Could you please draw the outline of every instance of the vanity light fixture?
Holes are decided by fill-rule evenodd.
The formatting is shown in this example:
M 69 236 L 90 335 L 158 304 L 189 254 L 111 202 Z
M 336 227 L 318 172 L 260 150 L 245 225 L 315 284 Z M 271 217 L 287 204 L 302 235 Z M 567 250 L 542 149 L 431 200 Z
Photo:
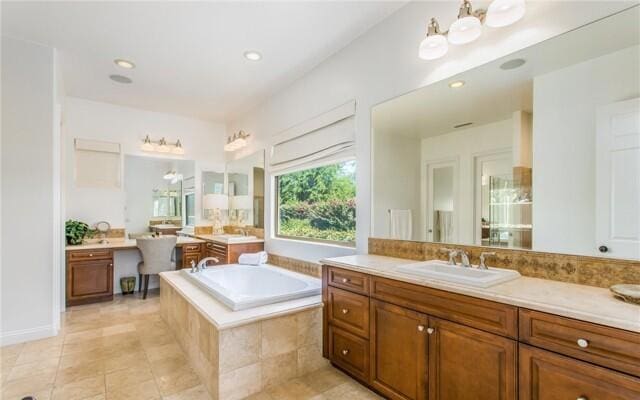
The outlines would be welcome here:
M 418 56 L 422 59 L 431 60 L 444 56 L 448 50 L 447 41 L 454 45 L 466 44 L 478 39 L 482 32 L 482 24 L 492 27 L 502 27 L 510 25 L 518 21 L 524 16 L 526 9 L 525 0 L 494 0 L 489 6 L 487 10 L 481 9 L 474 11 L 469 0 L 464 0 L 460 6 L 457 20 L 451 24 L 449 31 L 441 32 L 435 18 L 431 18 L 427 30 L 427 37 L 420 43 Z
M 146 135 L 141 145 L 141 150 L 147 152 L 171 153 L 177 155 L 184 155 L 185 152 L 180 140 L 177 140 L 175 144 L 169 144 L 164 137 L 158 141 L 154 141 L 147 135 Z
M 167 180 L 171 180 L 175 178 L 177 176 L 177 172 L 174 170 L 169 170 L 163 177 L 163 179 Z
M 449 83 L 449 87 L 455 89 L 463 87 L 465 85 L 465 81 L 459 80 L 457 80 Z
M 224 149 L 225 151 L 230 152 L 235 151 L 247 145 L 247 139 L 250 135 L 241 130 L 237 133 L 232 136 L 228 137 L 227 143 L 225 144 Z

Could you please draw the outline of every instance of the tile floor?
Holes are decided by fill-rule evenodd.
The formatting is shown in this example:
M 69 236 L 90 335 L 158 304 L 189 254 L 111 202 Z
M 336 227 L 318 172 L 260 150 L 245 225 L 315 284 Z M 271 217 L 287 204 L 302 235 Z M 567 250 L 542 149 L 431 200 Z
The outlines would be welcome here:
M 184 353 L 159 315 L 159 296 L 156 290 L 144 302 L 139 296 L 117 296 L 113 302 L 72 307 L 63 315 L 61 332 L 58 337 L 0 348 L 0 400 L 20 400 L 27 395 L 39 400 L 117 400 L 124 399 L 147 400 L 157 399 L 176 400 L 210 400 L 209 395 L 188 363 Z M 281 384 L 247 398 L 251 400 L 325 400 L 334 399 L 367 400 L 380 398 L 334 368 L 326 368 Z

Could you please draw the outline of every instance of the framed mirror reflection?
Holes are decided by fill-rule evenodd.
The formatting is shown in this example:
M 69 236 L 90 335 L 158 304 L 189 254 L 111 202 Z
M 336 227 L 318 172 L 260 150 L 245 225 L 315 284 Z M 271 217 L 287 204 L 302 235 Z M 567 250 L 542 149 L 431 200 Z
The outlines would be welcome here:
M 372 110 L 372 237 L 508 248 L 632 259 L 640 258 L 640 8 L 634 7 L 463 73 L 377 105 Z

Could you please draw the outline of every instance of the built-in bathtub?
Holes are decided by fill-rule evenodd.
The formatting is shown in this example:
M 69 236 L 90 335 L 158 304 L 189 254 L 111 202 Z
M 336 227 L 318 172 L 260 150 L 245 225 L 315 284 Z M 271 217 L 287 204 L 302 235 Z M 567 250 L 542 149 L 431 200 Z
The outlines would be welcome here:
M 232 264 L 226 266 L 209 268 L 199 272 L 192 272 L 188 269 L 183 269 L 182 273 L 189 279 L 231 309 L 235 311 L 317 295 L 321 294 L 321 279 L 301 274 L 267 264 L 256 266 L 248 265 Z

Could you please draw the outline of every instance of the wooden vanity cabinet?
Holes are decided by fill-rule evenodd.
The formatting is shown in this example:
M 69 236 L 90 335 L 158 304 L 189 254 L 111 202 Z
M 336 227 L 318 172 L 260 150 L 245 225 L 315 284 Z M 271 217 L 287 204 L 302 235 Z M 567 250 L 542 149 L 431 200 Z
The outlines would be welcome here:
M 520 343 L 519 356 L 519 400 L 526 400 L 626 400 L 635 400 L 640 399 L 640 379 L 608 369 Z
M 209 241 L 205 245 L 203 255 L 205 257 L 213 257 L 217 258 L 221 261 L 217 264 L 211 263 L 208 265 L 215 265 L 232 264 L 237 263 L 240 255 L 244 253 L 255 253 L 264 250 L 264 242 L 254 243 L 243 243 L 227 244 Z
M 196 243 L 194 244 L 186 244 L 182 246 L 182 253 L 181 268 L 190 268 L 192 262 L 198 263 L 202 257 L 202 248 L 200 243 Z
M 334 364 L 387 398 L 398 400 L 640 400 L 640 334 L 504 304 L 330 266 L 323 266 L 324 336 L 323 354 Z M 367 320 L 362 314 L 368 304 L 370 312 Z M 369 349 L 369 367 L 363 366 Z
M 111 250 L 80 250 L 67 252 L 66 275 L 66 305 L 70 306 L 105 301 L 109 301 L 113 299 L 113 254 Z

